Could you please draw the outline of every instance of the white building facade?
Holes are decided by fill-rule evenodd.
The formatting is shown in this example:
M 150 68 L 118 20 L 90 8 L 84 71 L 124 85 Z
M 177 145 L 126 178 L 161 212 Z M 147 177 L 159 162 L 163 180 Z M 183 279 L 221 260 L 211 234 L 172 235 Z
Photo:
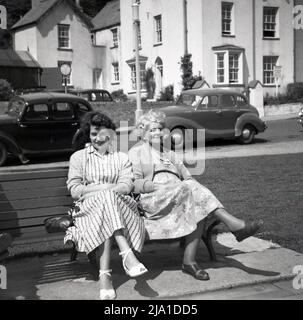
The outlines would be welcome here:
M 182 88 L 180 61 L 185 52 L 192 54 L 193 70 L 194 75 L 201 75 L 211 87 L 235 88 L 241 91 L 253 80 L 259 80 L 263 86 L 264 94 L 275 95 L 276 83 L 275 75 L 281 75 L 278 79 L 279 92 L 285 92 L 287 84 L 294 81 L 294 44 L 293 15 L 293 0 L 235 0 L 231 1 L 209 0 L 140 0 L 140 38 L 141 44 L 140 53 L 141 75 L 144 93 L 144 69 L 153 68 L 156 85 L 156 95 L 165 87 L 173 84 L 176 96 Z M 136 90 L 135 81 L 136 75 L 134 69 L 135 61 L 132 13 L 132 4 L 135 0 L 120 0 L 121 20 L 121 66 L 120 71 L 123 81 L 120 85 L 128 95 L 134 95 Z

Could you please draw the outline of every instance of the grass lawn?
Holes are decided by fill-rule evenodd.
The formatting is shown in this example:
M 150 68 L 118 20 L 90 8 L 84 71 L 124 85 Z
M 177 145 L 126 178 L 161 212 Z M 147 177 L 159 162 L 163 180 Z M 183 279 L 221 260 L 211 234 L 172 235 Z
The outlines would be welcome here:
M 303 196 L 302 173 L 303 154 L 296 154 L 292 155 L 284 155 L 266 156 L 243 158 L 236 158 L 214 159 L 206 161 L 206 166 L 205 173 L 196 179 L 210 189 L 223 204 L 228 211 L 238 217 L 249 221 L 260 218 L 265 222 L 263 230 L 256 236 L 265 239 L 270 240 L 284 247 L 303 253 Z M 219 227 L 222 232 L 226 228 Z

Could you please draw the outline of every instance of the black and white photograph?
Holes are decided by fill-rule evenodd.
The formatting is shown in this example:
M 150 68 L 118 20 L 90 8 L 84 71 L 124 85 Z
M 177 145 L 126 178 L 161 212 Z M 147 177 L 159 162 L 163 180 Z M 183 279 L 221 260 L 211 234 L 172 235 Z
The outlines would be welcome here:
M 40 300 L 107 301 L 98 312 L 105 317 L 119 316 L 126 318 L 175 316 L 202 317 L 201 301 L 246 300 L 303 300 L 303 0 L 0 0 L 0 300 Z

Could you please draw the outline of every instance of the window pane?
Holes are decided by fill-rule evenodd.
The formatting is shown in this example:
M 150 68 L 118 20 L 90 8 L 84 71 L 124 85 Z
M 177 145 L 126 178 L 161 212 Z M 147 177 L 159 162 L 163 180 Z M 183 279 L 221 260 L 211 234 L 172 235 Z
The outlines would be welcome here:
M 232 14 L 233 4 L 231 3 L 225 3 L 223 2 L 221 7 L 222 23 L 222 34 L 225 35 L 231 35 L 232 31 L 231 33 L 232 27 L 231 29 L 232 19 Z
M 270 7 L 264 7 L 263 10 L 263 36 L 266 37 L 276 37 L 276 24 L 278 8 Z
M 26 110 L 25 116 L 25 120 L 32 121 L 47 120 L 48 118 L 48 106 L 44 104 L 38 104 L 34 105 L 29 105 Z
M 68 119 L 73 119 L 74 117 L 72 105 L 69 103 L 61 102 L 57 102 L 53 107 L 53 117 L 55 120 Z
M 69 48 L 69 32 L 70 26 L 68 25 L 60 25 L 59 23 L 58 28 L 58 40 L 59 48 Z
M 224 83 L 224 54 L 217 54 L 217 83 Z
M 277 56 L 264 56 L 263 59 L 263 83 L 266 84 L 273 84 L 275 83 L 274 74 L 274 66 L 276 66 L 278 58 Z
M 235 104 L 234 97 L 230 95 L 222 95 L 221 99 L 222 103 L 222 107 L 225 108 L 230 108 L 235 106 Z

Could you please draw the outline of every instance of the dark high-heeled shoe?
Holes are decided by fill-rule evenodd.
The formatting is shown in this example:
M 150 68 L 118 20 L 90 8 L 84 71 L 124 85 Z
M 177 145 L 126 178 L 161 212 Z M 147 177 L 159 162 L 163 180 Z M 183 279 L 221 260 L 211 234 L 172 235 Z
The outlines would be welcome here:
M 236 238 L 238 242 L 240 242 L 251 236 L 252 236 L 262 227 L 264 223 L 262 220 L 258 220 L 245 225 L 245 227 L 239 230 L 232 232 L 232 233 Z
M 190 275 L 194 277 L 195 279 L 205 281 L 210 280 L 209 274 L 204 270 L 200 268 L 197 264 L 188 265 L 186 264 L 182 264 L 182 272 Z

